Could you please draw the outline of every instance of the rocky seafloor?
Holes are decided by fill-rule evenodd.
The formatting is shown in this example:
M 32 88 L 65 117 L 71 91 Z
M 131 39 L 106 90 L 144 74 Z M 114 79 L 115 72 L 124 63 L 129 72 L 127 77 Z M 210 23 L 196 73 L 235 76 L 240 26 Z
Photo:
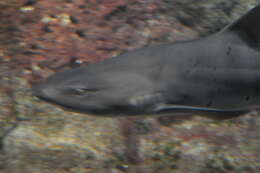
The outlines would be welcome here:
M 58 107 L 39 100 L 31 95 L 30 88 L 37 82 L 58 71 L 101 61 L 127 51 L 147 45 L 195 38 L 208 35 L 217 31 L 257 4 L 259 0 L 109 0 L 6 0 L 0 2 L 0 149 L 0 173 L 122 173 L 126 172 L 149 173 L 254 173 L 260 172 L 260 118 L 258 114 L 245 115 L 231 120 L 217 121 L 195 116 L 186 118 L 156 118 L 148 116 L 131 118 L 125 117 L 111 117 L 107 118 L 69 112 Z M 126 125 L 131 126 L 130 130 L 124 129 Z

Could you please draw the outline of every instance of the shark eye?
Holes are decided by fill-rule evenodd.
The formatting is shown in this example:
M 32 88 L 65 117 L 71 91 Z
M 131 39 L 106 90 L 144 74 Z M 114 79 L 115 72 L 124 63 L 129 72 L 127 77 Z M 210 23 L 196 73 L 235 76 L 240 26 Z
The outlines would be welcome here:
M 73 94 L 77 95 L 78 96 L 86 96 L 84 95 L 88 94 L 98 91 L 97 89 L 93 89 L 83 88 L 73 88 L 72 90 Z
M 72 92 L 76 95 L 79 95 L 80 96 L 85 94 L 86 92 L 87 91 L 83 88 L 76 88 L 72 90 L 74 91 Z

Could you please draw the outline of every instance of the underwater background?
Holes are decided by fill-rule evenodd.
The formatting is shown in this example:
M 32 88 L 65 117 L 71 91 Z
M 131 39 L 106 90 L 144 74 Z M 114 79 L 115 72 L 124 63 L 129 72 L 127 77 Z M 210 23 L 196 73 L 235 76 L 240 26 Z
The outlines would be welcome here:
M 191 117 L 152 117 L 148 115 L 144 117 L 96 117 L 92 115 L 80 114 L 67 111 L 33 97 L 30 91 L 31 87 L 53 73 L 67 69 L 102 61 L 107 58 L 114 57 L 118 54 L 148 45 L 183 40 L 188 40 L 209 35 L 218 31 L 239 17 L 257 4 L 260 0 L 110 0 L 5 0 L 0 2 L 0 152 L 0 173 L 126 173 L 187 173 L 260 173 L 260 115 L 245 115 L 232 120 L 217 121 L 195 116 Z

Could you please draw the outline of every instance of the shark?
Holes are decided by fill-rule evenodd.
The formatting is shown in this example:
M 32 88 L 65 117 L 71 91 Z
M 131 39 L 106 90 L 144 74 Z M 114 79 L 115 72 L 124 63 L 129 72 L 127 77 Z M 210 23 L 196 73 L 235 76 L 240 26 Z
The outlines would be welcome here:
M 44 81 L 33 87 L 33 94 L 39 98 L 76 112 L 84 113 L 101 116 L 128 116 L 151 115 L 188 115 L 192 114 L 204 116 L 211 118 L 231 118 L 258 110 L 260 107 L 260 3 L 258 5 L 233 22 L 216 33 L 205 37 L 193 40 L 183 41 L 147 46 L 124 53 L 112 58 L 96 63 L 59 72 L 49 77 Z

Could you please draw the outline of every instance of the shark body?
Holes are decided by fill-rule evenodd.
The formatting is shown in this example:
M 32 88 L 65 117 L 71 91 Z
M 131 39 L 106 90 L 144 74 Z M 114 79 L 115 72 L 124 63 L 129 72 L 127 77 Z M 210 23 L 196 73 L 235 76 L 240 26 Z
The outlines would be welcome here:
M 207 37 L 195 40 L 172 43 L 168 43 L 160 45 L 148 46 L 128 52 L 102 62 L 57 73 L 51 76 L 45 81 L 34 88 L 34 94 L 40 98 L 78 112 L 89 113 L 94 115 L 111 116 L 136 115 L 147 114 L 152 115 L 173 114 L 192 114 L 205 115 L 212 118 L 224 116 L 228 118 L 247 113 L 253 110 L 257 110 L 260 105 L 260 4 L 233 23 L 229 25 L 219 32 Z

